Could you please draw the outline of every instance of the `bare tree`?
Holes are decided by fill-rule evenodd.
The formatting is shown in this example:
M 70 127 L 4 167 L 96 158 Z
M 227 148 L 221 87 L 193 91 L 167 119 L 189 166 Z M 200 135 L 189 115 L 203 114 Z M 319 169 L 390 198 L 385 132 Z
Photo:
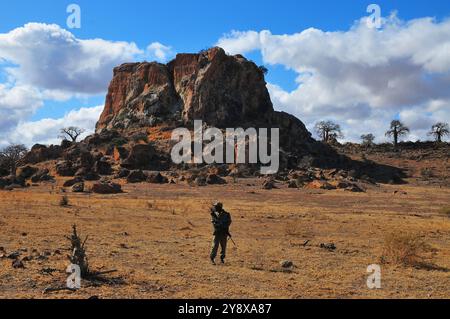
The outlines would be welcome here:
M 83 133 L 86 131 L 84 129 L 72 126 L 70 127 L 64 128 L 60 130 L 60 135 L 57 137 L 67 140 L 69 137 L 72 142 L 76 142 L 78 137 Z
M 373 146 L 375 138 L 376 137 L 372 134 L 364 134 L 366 135 L 361 135 L 362 145 L 365 146 Z
M 405 126 L 401 122 L 397 120 L 393 120 L 391 123 L 390 128 L 391 129 L 386 132 L 386 136 L 391 137 L 393 138 L 394 148 L 397 148 L 398 144 L 398 141 L 399 137 L 403 136 L 410 132 L 409 128 Z
M 24 145 L 10 145 L 0 151 L 0 161 L 2 164 L 2 166 L 4 166 L 10 170 L 11 175 L 16 175 L 17 168 L 21 163 L 26 154 L 27 154 L 28 150 Z
M 342 131 L 340 125 L 335 123 L 331 121 L 322 121 L 317 123 L 316 122 L 315 129 L 316 133 L 319 135 L 323 142 L 328 143 L 339 138 L 343 138 L 344 137 L 342 133 Z
M 427 134 L 430 136 L 434 136 L 437 142 L 440 143 L 442 142 L 444 137 L 450 135 L 450 129 L 448 124 L 446 123 L 440 122 L 433 125 L 431 131 Z

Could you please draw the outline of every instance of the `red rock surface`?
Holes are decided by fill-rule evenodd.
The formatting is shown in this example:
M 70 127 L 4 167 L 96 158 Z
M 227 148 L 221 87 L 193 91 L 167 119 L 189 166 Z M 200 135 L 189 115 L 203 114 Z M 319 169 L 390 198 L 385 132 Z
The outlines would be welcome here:
M 140 63 L 124 64 L 114 69 L 114 75 L 109 88 L 104 110 L 97 125 L 97 131 L 103 129 L 153 126 L 157 121 L 162 122 L 168 119 L 178 120 L 187 123 L 191 122 L 195 119 L 201 119 L 211 125 L 219 127 L 247 121 L 254 118 L 263 117 L 273 112 L 273 107 L 266 86 L 264 75 L 254 63 L 247 60 L 241 56 L 229 56 L 220 48 L 214 48 L 197 54 L 180 54 L 172 61 L 166 65 L 155 63 Z

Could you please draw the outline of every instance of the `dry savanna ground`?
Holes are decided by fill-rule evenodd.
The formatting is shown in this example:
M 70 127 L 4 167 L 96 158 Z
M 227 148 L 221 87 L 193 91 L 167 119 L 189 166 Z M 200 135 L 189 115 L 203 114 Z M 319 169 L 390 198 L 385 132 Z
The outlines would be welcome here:
M 236 184 L 196 188 L 185 185 L 162 185 L 140 184 L 123 186 L 125 193 L 117 195 L 68 194 L 69 206 L 62 208 L 59 204 L 62 194 L 59 186 L 50 184 L 9 192 L 0 192 L 0 244 L 6 252 L 19 251 L 22 258 L 31 255 L 45 256 L 24 262 L 25 269 L 13 269 L 11 259 L 0 258 L 0 298 L 86 298 L 94 296 L 101 298 L 418 298 L 450 298 L 450 188 L 412 184 L 399 186 L 387 185 L 371 187 L 366 193 L 351 193 L 343 191 L 302 190 L 282 188 L 269 191 L 261 189 L 259 180 L 241 180 Z M 82 237 L 88 235 L 87 248 L 91 269 L 103 271 L 117 269 L 116 273 L 105 275 L 106 282 L 82 282 L 82 288 L 76 292 L 60 291 L 43 294 L 45 288 L 65 285 L 70 243 L 65 236 L 70 235 L 72 224 L 76 224 Z M 234 219 L 232 230 L 238 249 L 230 243 L 226 266 L 211 266 L 208 259 L 211 237 L 211 228 L 208 207 L 213 200 L 221 200 Z M 431 249 L 422 252 L 428 259 L 412 264 L 388 262 L 384 257 L 389 234 L 395 234 L 389 243 L 400 246 L 398 255 L 406 252 L 397 236 L 406 234 Z M 382 288 L 373 290 L 367 288 L 367 267 L 372 264 L 382 264 Z M 292 260 L 294 267 L 284 270 L 279 263 L 284 260 Z M 335 251 L 321 248 L 321 243 L 336 245 Z

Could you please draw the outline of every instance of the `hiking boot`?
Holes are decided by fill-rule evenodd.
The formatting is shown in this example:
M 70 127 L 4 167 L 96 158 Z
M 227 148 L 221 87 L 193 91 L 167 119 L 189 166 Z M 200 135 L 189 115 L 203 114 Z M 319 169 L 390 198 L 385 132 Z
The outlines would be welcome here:
M 225 259 L 223 258 L 221 258 L 221 263 L 224 264 L 225 264 Z
M 212 265 L 216 265 L 215 261 L 212 257 L 211 260 L 210 258 L 211 262 Z

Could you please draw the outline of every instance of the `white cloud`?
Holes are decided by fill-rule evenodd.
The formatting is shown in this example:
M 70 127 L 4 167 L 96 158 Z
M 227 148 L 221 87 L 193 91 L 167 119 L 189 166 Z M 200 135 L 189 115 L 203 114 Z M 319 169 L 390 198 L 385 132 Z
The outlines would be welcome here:
M 29 86 L 13 86 L 2 84 L 0 84 L 0 133 L 7 131 L 17 125 L 24 116 L 33 114 L 36 109 L 42 106 L 41 95 L 37 90 Z
M 171 47 L 170 46 L 166 46 L 158 42 L 152 42 L 147 48 L 147 54 L 150 59 L 155 60 L 159 62 L 165 63 L 166 62 L 172 57 L 173 57 L 174 53 Z
M 254 50 L 261 48 L 261 41 L 259 32 L 251 31 L 242 32 L 234 30 L 232 32 L 223 36 L 219 41 L 217 45 L 225 49 L 228 53 L 233 55 L 238 54 L 244 54 Z
M 82 108 L 78 110 L 72 110 L 63 117 L 58 119 L 50 119 L 50 118 L 34 121 L 20 122 L 17 126 L 7 137 L 8 141 L 12 143 L 19 143 L 31 146 L 37 143 L 44 144 L 58 144 L 62 141 L 58 137 L 60 129 L 69 126 L 74 126 L 82 128 L 86 130 L 84 134 L 80 137 L 82 138 L 90 134 L 94 133 L 96 123 L 102 111 L 104 106 L 100 105 L 95 107 L 87 108 Z
M 46 143 L 59 142 L 57 138 L 60 127 L 72 125 L 83 127 L 92 133 L 101 111 L 101 107 L 85 108 L 68 113 L 63 119 L 44 119 L 32 122 L 29 121 L 33 114 L 48 101 L 66 101 L 71 98 L 79 98 L 83 99 L 106 94 L 107 88 L 112 76 L 114 67 L 125 62 L 131 62 L 143 59 L 147 52 L 138 48 L 134 42 L 109 41 L 101 39 L 79 39 L 70 32 L 55 24 L 30 23 L 6 33 L 0 33 L 0 71 L 6 80 L 0 84 L 0 147 L 12 142 L 30 144 L 37 142 Z M 160 59 L 166 58 L 173 54 L 171 48 L 155 42 L 148 49 Z
M 102 93 L 106 90 L 108 83 L 112 76 L 112 69 L 119 64 L 135 60 L 138 55 L 144 53 L 133 43 L 108 41 L 100 39 L 92 39 L 84 40 L 76 38 L 73 34 L 57 25 L 51 25 L 39 23 L 29 23 L 24 26 L 0 35 L 0 58 L 18 66 L 5 69 L 18 83 L 35 87 L 49 92 L 55 91 L 59 94 L 65 93 L 82 94 L 95 94 Z
M 371 132 L 378 136 L 378 141 L 384 140 L 384 132 L 393 118 L 398 116 L 414 129 L 410 138 L 426 138 L 426 127 L 437 120 L 449 122 L 450 96 L 450 20 L 438 22 L 430 18 L 417 19 L 406 22 L 399 20 L 394 14 L 385 19 L 382 30 L 369 29 L 363 18 L 347 31 L 326 32 L 311 28 L 295 34 L 274 35 L 269 31 L 260 31 L 233 32 L 221 38 L 217 44 L 232 54 L 260 50 L 265 64 L 270 65 L 282 65 L 298 73 L 298 87 L 291 93 L 274 84 L 269 84 L 269 88 L 275 107 L 292 113 L 302 119 L 309 128 L 313 128 L 315 122 L 322 119 L 332 119 L 340 122 L 344 128 L 348 140 L 358 140 L 361 134 Z

